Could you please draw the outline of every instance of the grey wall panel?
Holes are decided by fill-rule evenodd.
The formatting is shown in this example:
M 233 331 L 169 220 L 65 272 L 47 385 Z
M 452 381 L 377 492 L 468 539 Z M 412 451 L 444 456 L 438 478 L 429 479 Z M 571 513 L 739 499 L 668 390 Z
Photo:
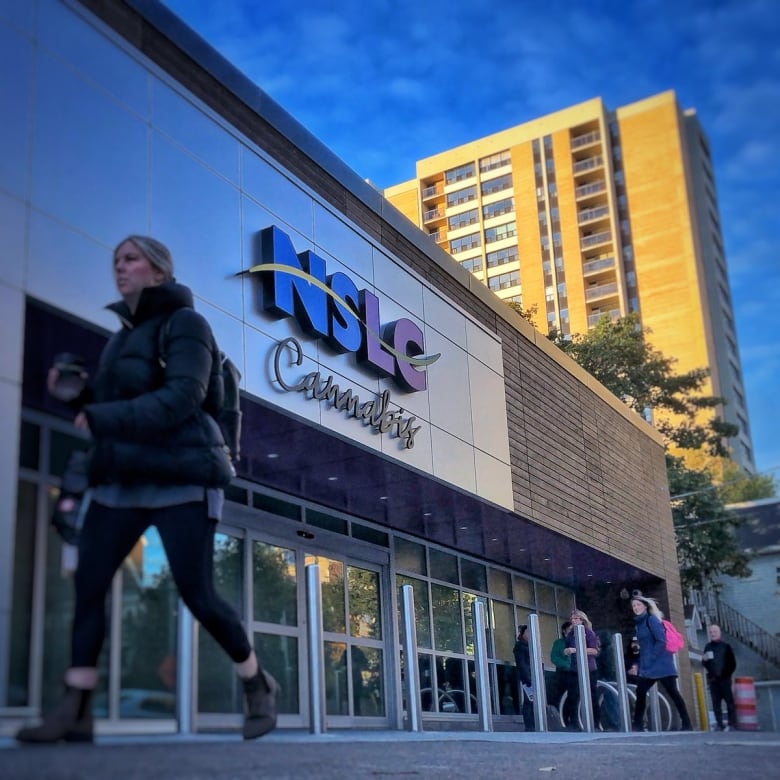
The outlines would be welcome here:
M 22 288 L 24 282 L 26 261 L 25 246 L 26 210 L 22 201 L 18 199 L 7 195 L 0 191 L 0 236 L 2 236 L 2 246 L 0 246 L 0 281 L 18 289 Z
M 37 27 L 39 42 L 42 48 L 66 62 L 68 68 L 75 68 L 79 74 L 139 117 L 145 119 L 149 118 L 149 94 L 147 70 L 129 53 L 129 49 L 97 33 L 61 2 L 57 0 L 39 0 Z
M 152 87 L 152 119 L 155 129 L 166 135 L 175 143 L 184 147 L 207 166 L 226 178 L 237 187 L 239 183 L 239 142 L 214 120 L 187 100 L 180 94 L 158 80 L 154 80 Z
M 147 167 L 147 129 L 142 121 L 118 105 L 102 91 L 96 89 L 52 57 L 40 55 L 37 76 L 31 194 L 34 206 L 113 247 L 124 235 L 133 232 L 146 232 L 148 225 L 146 191 Z
M 255 229 L 259 230 L 273 223 L 279 224 L 280 220 L 309 240 L 313 240 L 314 230 L 313 212 L 314 207 L 312 198 L 290 179 L 268 163 L 252 150 L 242 146 L 242 190 L 247 195 L 272 213 L 274 218 L 266 223 L 256 225 Z
M 32 72 L 32 46 L 28 39 L 0 21 L 0 112 L 2 116 L 0 123 L 0 188 L 21 198 L 26 197 L 26 165 L 29 153 L 31 108 L 30 96 Z
M 239 193 L 237 189 L 159 134 L 155 133 L 152 147 L 151 186 L 151 232 L 169 245 L 174 254 L 177 278 L 190 286 L 203 299 L 237 317 L 242 317 L 241 282 L 235 275 L 241 268 L 241 243 Z

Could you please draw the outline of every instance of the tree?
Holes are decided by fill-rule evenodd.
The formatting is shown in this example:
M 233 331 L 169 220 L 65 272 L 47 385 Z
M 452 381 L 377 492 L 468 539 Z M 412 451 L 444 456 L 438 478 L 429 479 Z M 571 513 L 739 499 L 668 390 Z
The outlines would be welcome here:
M 701 421 L 703 411 L 715 409 L 724 404 L 724 399 L 700 393 L 708 377 L 707 369 L 695 369 L 682 374 L 674 374 L 674 359 L 668 358 L 649 344 L 646 337 L 650 330 L 642 327 L 637 314 L 630 314 L 615 321 L 604 315 L 592 331 L 566 338 L 557 332 L 551 334 L 555 344 L 635 411 L 647 419 L 652 413 L 655 427 L 662 433 L 668 442 L 682 450 L 704 450 L 710 455 L 728 456 L 727 439 L 737 435 L 739 428 L 714 415 L 706 424 Z
M 681 458 L 667 455 L 667 471 L 671 496 L 672 512 L 683 588 L 718 590 L 718 576 L 723 575 L 735 577 L 748 577 L 751 573 L 748 556 L 738 548 L 734 531 L 743 521 L 739 516 L 727 510 L 719 490 L 708 471 L 688 468 Z
M 535 320 L 538 313 L 538 305 L 534 304 L 525 310 L 521 304 L 515 301 L 508 301 L 507 305 L 535 328 L 539 330 Z
M 696 369 L 680 375 L 674 373 L 674 361 L 653 348 L 646 339 L 649 329 L 643 329 L 635 313 L 613 322 L 605 315 L 589 333 L 568 338 L 556 332 L 549 334 L 554 343 L 634 410 L 653 423 L 666 439 L 668 476 L 682 585 L 687 588 L 717 587 L 716 578 L 721 574 L 740 577 L 750 576 L 747 558 L 737 545 L 734 530 L 743 520 L 725 509 L 724 497 L 709 468 L 694 468 L 681 457 L 670 454 L 670 449 L 697 453 L 697 459 L 718 463 L 723 471 L 723 462 L 729 455 L 727 441 L 738 433 L 738 428 L 715 415 L 702 423 L 702 413 L 723 405 L 723 399 L 701 393 L 709 373 L 704 369 Z
M 720 494 L 725 504 L 732 504 L 774 497 L 777 493 L 777 482 L 772 474 L 761 474 L 751 475 L 747 474 L 736 464 L 730 461 L 724 464 L 722 482 L 720 489 Z

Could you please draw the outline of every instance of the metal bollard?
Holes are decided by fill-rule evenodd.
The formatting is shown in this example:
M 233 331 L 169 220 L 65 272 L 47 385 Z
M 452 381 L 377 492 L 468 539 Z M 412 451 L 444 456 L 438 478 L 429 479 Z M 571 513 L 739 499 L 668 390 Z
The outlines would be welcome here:
M 623 650 L 623 639 L 620 633 L 613 634 L 613 648 L 618 698 L 620 723 L 620 730 L 624 732 L 630 732 L 632 728 L 628 691 Z
M 480 727 L 483 732 L 493 732 L 492 706 L 489 679 L 489 671 L 486 636 L 485 605 L 477 599 L 472 606 L 475 642 L 475 667 Z M 468 687 L 464 692 L 464 696 L 468 696 Z
M 422 720 L 421 691 L 416 634 L 416 628 L 413 586 L 404 584 L 401 589 L 404 636 L 404 643 L 403 647 L 405 662 L 404 695 L 406 699 L 407 721 L 407 730 L 413 732 L 423 732 Z
M 306 575 L 306 593 L 308 629 L 307 634 L 309 678 L 310 734 L 323 734 L 326 730 L 325 679 L 324 670 L 322 604 L 319 564 L 310 564 L 305 567 Z
M 656 732 L 660 732 L 663 730 L 660 713 L 659 691 L 658 690 L 660 683 L 655 683 L 650 689 L 648 693 L 648 711 L 652 730 Z
M 590 687 L 585 627 L 580 624 L 575 627 L 575 636 L 576 658 L 581 710 L 583 711 L 585 731 L 592 734 L 595 730 Z
M 541 648 L 541 637 L 538 614 L 533 613 L 528 616 L 530 636 L 530 642 L 529 646 L 530 654 L 532 684 L 534 691 L 534 706 L 535 728 L 537 732 L 548 732 L 546 690 Z
M 194 657 L 196 622 L 180 597 L 178 603 L 177 628 L 179 640 L 176 669 L 176 687 L 177 694 L 176 701 L 178 733 L 183 734 L 189 734 L 193 733 L 194 709 Z

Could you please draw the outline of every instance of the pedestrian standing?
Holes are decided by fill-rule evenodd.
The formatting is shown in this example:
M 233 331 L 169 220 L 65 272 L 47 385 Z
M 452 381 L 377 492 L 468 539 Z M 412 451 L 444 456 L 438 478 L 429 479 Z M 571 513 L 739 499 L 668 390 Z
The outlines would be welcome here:
M 722 639 L 722 633 L 719 625 L 711 624 L 708 630 L 709 642 L 705 645 L 703 657 L 703 664 L 707 672 L 707 679 L 712 701 L 713 709 L 718 730 L 737 729 L 736 711 L 734 698 L 732 690 L 732 676 L 736 669 L 736 661 L 732 647 Z M 725 701 L 726 706 L 728 725 L 724 726 L 723 722 L 722 705 Z

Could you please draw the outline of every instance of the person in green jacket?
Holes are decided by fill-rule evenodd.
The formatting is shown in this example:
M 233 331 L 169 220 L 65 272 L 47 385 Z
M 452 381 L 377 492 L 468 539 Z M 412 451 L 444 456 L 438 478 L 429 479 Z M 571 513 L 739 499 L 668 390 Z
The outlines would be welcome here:
M 567 689 L 567 679 L 568 675 L 571 671 L 571 656 L 564 654 L 565 642 L 565 638 L 571 628 L 571 622 L 565 621 L 561 626 L 561 635 L 553 642 L 551 650 L 551 660 L 555 667 L 554 688 L 552 694 L 551 704 L 557 708 L 559 708 L 561 698 L 563 694 Z

